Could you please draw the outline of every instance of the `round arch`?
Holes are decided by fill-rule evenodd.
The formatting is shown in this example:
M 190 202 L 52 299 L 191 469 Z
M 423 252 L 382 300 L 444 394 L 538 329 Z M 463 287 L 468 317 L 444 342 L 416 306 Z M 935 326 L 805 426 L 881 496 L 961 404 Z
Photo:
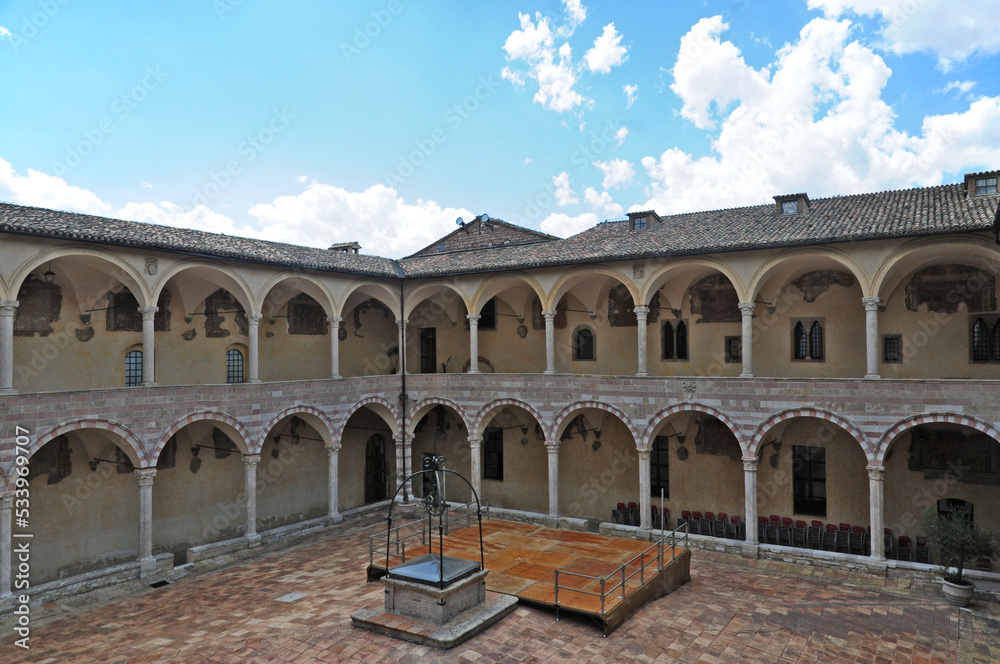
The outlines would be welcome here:
M 286 408 L 274 416 L 261 431 L 261 436 L 256 448 L 262 450 L 268 434 L 284 419 L 291 416 L 299 416 L 323 436 L 328 440 L 329 444 L 333 444 L 332 435 L 336 428 L 334 422 L 326 413 L 315 407 L 299 403 Z
M 407 293 L 405 310 L 403 318 L 408 319 L 418 305 L 432 297 L 434 292 L 443 289 L 448 292 L 453 292 L 458 296 L 465 307 L 467 312 L 471 312 L 471 302 L 467 294 L 455 284 L 447 280 L 437 280 L 424 283 Z
M 963 426 L 974 429 L 989 436 L 1000 444 L 1000 429 L 990 423 L 975 417 L 955 413 L 939 412 L 911 416 L 897 423 L 883 434 L 878 441 L 874 458 L 874 465 L 883 465 L 888 450 L 899 435 L 910 429 L 923 424 L 945 423 Z
M 263 305 L 267 298 L 274 289 L 281 286 L 307 294 L 318 302 L 328 317 L 334 316 L 337 309 L 335 299 L 330 291 L 322 281 L 311 275 L 301 271 L 287 270 L 274 275 L 267 280 L 256 296 L 258 301 Z
M 221 425 L 221 429 L 230 437 L 237 446 L 242 454 L 256 454 L 260 451 L 259 447 L 250 448 L 250 443 L 256 439 L 244 424 L 235 418 L 223 412 L 211 410 L 203 410 L 186 415 L 175 422 L 161 435 L 151 455 L 151 461 L 154 466 L 163 449 L 171 437 L 187 425 L 202 421 L 208 421 Z
M 64 258 L 87 257 L 96 258 L 112 266 L 112 270 L 108 272 L 108 276 L 125 285 L 143 306 L 155 306 L 158 293 L 151 291 L 139 271 L 116 254 L 103 248 L 88 246 L 69 245 L 53 247 L 33 256 L 18 267 L 12 276 L 9 285 L 10 298 L 14 300 L 21 286 L 31 272 L 48 262 Z
M 631 419 L 624 412 L 609 404 L 597 401 L 577 401 L 567 406 L 555 417 L 549 430 L 554 440 L 558 440 L 573 414 L 577 411 L 585 409 L 593 409 L 602 410 L 616 416 L 629 430 L 637 447 L 639 443 L 640 437 Z
M 498 399 L 487 403 L 477 413 L 469 430 L 470 439 L 481 438 L 488 423 L 496 413 L 507 406 L 521 408 L 533 417 L 542 429 L 546 441 L 550 440 L 545 421 L 536 409 L 528 403 L 519 399 L 508 398 Z
M 673 273 L 696 271 L 707 269 L 720 273 L 727 277 L 741 299 L 739 301 L 744 301 L 746 287 L 730 265 L 718 259 L 703 257 L 691 257 L 671 261 L 653 270 L 646 279 L 640 293 L 640 300 L 635 300 L 639 304 L 648 305 L 660 282 L 667 282 Z
M 35 441 L 29 446 L 29 456 L 33 456 L 45 444 L 60 436 L 74 431 L 87 430 L 98 430 L 113 434 L 126 444 L 118 446 L 127 454 L 134 468 L 142 468 L 156 465 L 144 448 L 139 437 L 128 427 L 116 421 L 102 418 L 82 418 L 58 424 L 37 437 Z
M 0 300 L 12 300 L 16 298 L 16 293 L 12 294 L 9 292 L 6 280 L 3 274 L 0 274 Z
M 737 424 L 723 412 L 711 406 L 695 402 L 680 402 L 662 410 L 650 419 L 641 436 L 640 449 L 650 449 L 653 436 L 660 425 L 673 415 L 684 412 L 697 412 L 709 415 L 721 421 L 732 432 L 744 454 L 747 455 L 748 446 L 746 438 Z
M 187 272 L 200 273 L 213 276 L 218 275 L 223 278 L 206 278 L 212 283 L 225 289 L 240 302 L 247 314 L 260 311 L 260 303 L 256 301 L 252 294 L 249 286 L 243 277 L 230 267 L 218 262 L 213 263 L 197 259 L 188 259 L 179 262 L 171 266 L 160 275 L 153 289 L 154 302 L 169 281 Z
M 470 313 L 477 313 L 487 301 L 519 283 L 525 285 L 535 293 L 541 303 L 546 301 L 545 289 L 532 276 L 520 271 L 491 275 L 480 285 L 471 299 Z
M 874 275 L 872 292 L 885 300 L 894 291 L 908 274 L 927 266 L 953 260 L 962 264 L 971 264 L 987 268 L 996 275 L 995 267 L 1000 261 L 1000 249 L 988 239 L 967 237 L 943 239 L 939 237 L 918 239 L 907 243 L 886 257 L 879 266 Z
M 414 429 L 422 417 L 434 407 L 438 405 L 442 405 L 452 409 L 460 419 L 467 432 L 470 432 L 469 421 L 464 409 L 452 400 L 440 397 L 432 397 L 423 400 L 414 405 L 409 412 L 407 416 L 408 420 L 408 426 L 407 435 L 414 436 Z
M 870 462 L 874 457 L 874 451 L 866 434 L 844 417 L 833 412 L 815 408 L 799 408 L 786 410 L 773 415 L 757 427 L 750 441 L 749 447 L 746 451 L 752 456 L 756 456 L 763 439 L 773 427 L 782 422 L 795 418 L 814 418 L 831 422 L 847 432 L 859 445 Z
M 400 416 L 398 407 L 391 401 L 383 397 L 371 396 L 357 402 L 345 411 L 334 431 L 338 441 L 342 439 L 345 427 L 352 416 L 362 408 L 367 407 L 381 417 L 391 429 L 393 436 L 398 436 L 400 429 Z
M 601 265 L 589 265 L 571 269 L 559 277 L 547 298 L 543 299 L 544 309 L 549 310 L 554 310 L 563 295 L 579 282 L 591 277 L 595 274 L 600 274 L 615 280 L 626 286 L 634 302 L 639 302 L 639 291 L 633 280 L 618 270 Z
M 782 252 L 766 261 L 757 270 L 747 285 L 746 292 L 747 299 L 742 301 L 749 302 L 754 301 L 759 294 L 761 286 L 772 276 L 789 263 L 810 261 L 819 258 L 826 259 L 835 263 L 849 271 L 861 287 L 863 297 L 871 297 L 874 291 L 871 279 L 858 261 L 843 251 L 836 249 L 816 247 L 805 247 L 792 249 Z
M 356 294 L 378 300 L 389 309 L 397 320 L 401 319 L 398 287 L 394 290 L 382 283 L 370 280 L 356 280 L 348 285 L 343 291 L 339 298 L 339 309 L 335 315 L 344 316 L 350 299 Z M 333 298 L 335 302 L 338 298 Z

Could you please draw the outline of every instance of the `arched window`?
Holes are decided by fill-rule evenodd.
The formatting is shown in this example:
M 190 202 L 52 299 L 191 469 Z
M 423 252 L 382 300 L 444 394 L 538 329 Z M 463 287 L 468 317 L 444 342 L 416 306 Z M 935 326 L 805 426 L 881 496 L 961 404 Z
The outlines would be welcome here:
M 242 352 L 236 348 L 227 349 L 226 360 L 226 383 L 240 383 L 244 382 L 244 357 Z
M 674 328 L 670 321 L 664 323 L 662 330 L 662 359 L 675 359 L 675 333 Z
M 793 329 L 793 355 L 794 359 L 806 359 L 808 351 L 808 341 L 804 326 L 800 320 L 795 325 Z
M 804 319 L 795 321 L 792 332 L 792 358 L 796 360 L 807 360 L 822 361 L 825 356 L 823 319 Z
M 824 353 L 823 330 L 822 326 L 819 321 L 814 321 L 810 328 L 809 339 L 809 353 L 810 359 L 818 360 L 823 359 Z
M 125 386 L 138 386 L 142 384 L 143 380 L 143 350 L 134 350 L 127 353 L 125 357 Z
M 677 323 L 676 340 L 677 359 L 688 360 L 688 334 L 687 325 L 682 321 Z
M 973 361 L 989 361 L 990 357 L 990 343 L 988 327 L 983 318 L 978 318 L 973 325 L 972 332 L 972 357 Z
M 593 331 L 589 328 L 585 326 L 581 326 L 574 331 L 573 338 L 573 360 L 594 360 L 596 356 L 595 349 L 595 336 Z

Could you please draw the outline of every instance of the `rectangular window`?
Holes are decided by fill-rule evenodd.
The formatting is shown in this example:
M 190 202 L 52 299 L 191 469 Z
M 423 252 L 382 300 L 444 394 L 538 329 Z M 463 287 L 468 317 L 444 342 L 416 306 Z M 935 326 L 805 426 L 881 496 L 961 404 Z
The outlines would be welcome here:
M 998 181 L 996 177 L 991 177 L 989 178 L 980 178 L 975 180 L 976 188 L 976 195 L 996 194 L 998 191 Z
M 226 361 L 226 367 L 227 383 L 240 383 L 244 382 L 244 356 L 240 350 L 235 348 L 227 350 Z
M 882 361 L 885 363 L 902 363 L 903 359 L 902 350 L 902 335 L 883 335 L 883 356 Z
M 994 315 L 972 315 L 970 319 L 970 334 L 969 338 L 970 358 L 973 363 L 1000 363 L 1000 316 Z
M 503 480 L 503 429 L 500 427 L 487 427 L 483 440 L 483 479 Z
M 793 445 L 793 509 L 796 514 L 825 517 L 827 512 L 826 507 L 826 475 L 825 448 Z
M 497 328 L 496 301 L 494 297 L 485 303 L 480 311 L 480 317 L 477 328 L 481 331 L 495 331 Z
M 689 360 L 688 335 L 688 328 L 687 323 L 683 320 L 676 320 L 674 321 L 666 321 L 662 328 L 662 359 L 667 360 Z
M 125 386 L 138 386 L 142 384 L 143 380 L 143 351 L 139 350 L 135 350 L 128 353 L 125 358 Z
M 420 352 L 420 373 L 436 373 L 436 328 L 422 328 L 419 330 Z
M 653 447 L 650 454 L 650 471 L 651 493 L 652 497 L 658 497 L 662 494 L 665 499 L 669 499 L 669 436 L 657 436 L 654 440 Z
M 790 201 L 783 201 L 781 204 L 781 210 L 783 215 L 793 215 L 798 214 L 798 204 L 797 200 L 792 200 Z
M 633 220 L 633 230 L 645 230 L 647 227 L 647 217 L 643 216 L 641 217 L 635 217 Z
M 742 336 L 728 336 L 724 338 L 725 348 L 725 361 L 728 363 L 742 362 Z

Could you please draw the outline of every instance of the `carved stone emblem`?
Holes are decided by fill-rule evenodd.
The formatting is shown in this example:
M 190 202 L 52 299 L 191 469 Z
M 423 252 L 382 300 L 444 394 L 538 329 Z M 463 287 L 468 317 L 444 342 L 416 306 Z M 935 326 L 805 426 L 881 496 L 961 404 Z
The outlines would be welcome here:
M 154 257 L 145 257 L 145 267 L 147 274 L 152 275 L 157 274 L 158 268 L 158 259 Z
M 689 400 L 693 398 L 696 392 L 696 383 L 692 381 L 685 381 L 682 385 L 682 387 L 685 398 Z
M 633 277 L 636 279 L 640 279 L 644 278 L 644 264 L 633 264 Z

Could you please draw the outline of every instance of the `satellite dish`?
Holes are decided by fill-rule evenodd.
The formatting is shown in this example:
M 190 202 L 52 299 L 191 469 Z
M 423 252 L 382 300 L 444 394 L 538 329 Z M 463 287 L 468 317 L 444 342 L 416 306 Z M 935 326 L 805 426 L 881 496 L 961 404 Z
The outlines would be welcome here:
M 456 224 L 460 226 L 464 226 L 465 223 L 463 218 L 462 217 L 458 217 L 456 221 Z
M 490 217 L 488 214 L 484 213 L 480 215 L 481 222 L 485 223 L 490 221 Z

